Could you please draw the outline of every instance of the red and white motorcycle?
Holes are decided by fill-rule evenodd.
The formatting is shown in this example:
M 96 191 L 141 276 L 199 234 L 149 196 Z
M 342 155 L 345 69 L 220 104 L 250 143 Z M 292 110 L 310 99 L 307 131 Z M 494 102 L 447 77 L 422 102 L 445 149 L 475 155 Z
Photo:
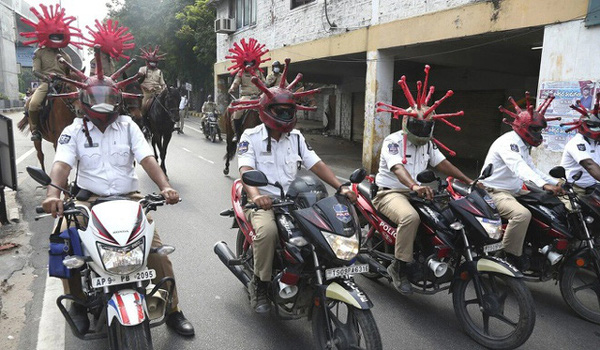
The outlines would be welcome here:
M 108 337 L 110 349 L 153 349 L 150 328 L 165 323 L 165 312 L 170 307 L 175 283 L 173 277 L 165 277 L 154 286 L 150 281 L 156 277 L 156 271 L 146 267 L 149 253 L 168 254 L 174 252 L 174 247 L 164 245 L 158 248 L 151 248 L 154 231 L 154 223 L 147 220 L 146 214 L 165 203 L 163 196 L 149 194 L 138 202 L 122 197 L 111 197 L 103 198 L 95 202 L 89 210 L 86 206 L 76 204 L 73 195 L 64 202 L 64 219 L 73 230 L 51 235 L 50 253 L 52 269 L 52 255 L 59 255 L 62 247 L 65 251 L 56 264 L 60 266 L 60 259 L 68 274 L 78 271 L 81 276 L 82 289 L 85 300 L 70 294 L 61 295 L 57 300 L 57 305 L 76 337 L 84 340 Z M 94 320 L 92 328 L 84 332 L 79 331 L 64 304 L 65 299 L 85 307 Z M 41 169 L 28 166 L 27 171 L 32 178 L 42 185 L 55 187 L 68 194 L 70 192 L 51 183 L 50 177 Z M 40 214 L 45 212 L 38 206 L 35 211 Z M 51 214 L 42 214 L 37 219 Z

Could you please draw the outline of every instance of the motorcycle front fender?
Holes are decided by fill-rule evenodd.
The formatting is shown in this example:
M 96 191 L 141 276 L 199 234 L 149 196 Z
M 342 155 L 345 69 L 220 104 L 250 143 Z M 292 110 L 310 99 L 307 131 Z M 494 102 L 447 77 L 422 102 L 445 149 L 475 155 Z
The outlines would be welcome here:
M 371 309 L 373 304 L 368 297 L 353 281 L 347 280 L 337 280 L 341 283 L 335 281 L 330 283 L 325 290 L 325 297 L 331 299 L 341 301 L 358 309 L 364 310 Z
M 107 319 L 109 327 L 115 319 L 123 326 L 134 326 L 140 324 L 146 320 L 148 313 L 146 300 L 143 294 L 131 289 L 124 289 L 115 292 L 109 300 L 107 304 Z
M 583 259 L 584 263 L 589 263 L 595 259 L 600 263 L 600 253 L 596 250 L 589 249 L 589 247 L 585 246 L 574 252 L 569 256 L 564 258 L 567 258 L 561 267 L 580 266 L 577 264 L 579 259 Z
M 523 274 L 517 269 L 513 266 L 507 262 L 501 259 L 493 257 L 483 257 L 477 260 L 477 264 L 476 267 L 478 272 L 492 272 L 509 276 L 515 278 L 522 278 Z

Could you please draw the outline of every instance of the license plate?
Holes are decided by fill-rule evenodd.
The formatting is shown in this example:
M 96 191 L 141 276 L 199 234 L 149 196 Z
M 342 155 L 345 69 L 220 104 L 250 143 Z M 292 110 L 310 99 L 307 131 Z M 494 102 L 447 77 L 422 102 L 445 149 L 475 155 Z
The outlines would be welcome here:
M 135 282 L 154 279 L 156 276 L 156 271 L 152 269 L 148 269 L 142 271 L 136 272 L 129 275 L 117 276 L 111 276 L 97 277 L 92 279 L 92 284 L 94 288 L 101 288 L 103 287 L 117 285 Z
M 326 269 L 325 276 L 327 280 L 342 276 L 346 276 L 356 274 L 364 273 L 369 271 L 369 264 L 362 264 L 360 265 L 354 265 L 346 267 Z
M 503 243 L 501 242 L 497 243 L 484 246 L 483 249 L 485 253 L 487 253 L 497 251 L 502 249 L 503 247 Z

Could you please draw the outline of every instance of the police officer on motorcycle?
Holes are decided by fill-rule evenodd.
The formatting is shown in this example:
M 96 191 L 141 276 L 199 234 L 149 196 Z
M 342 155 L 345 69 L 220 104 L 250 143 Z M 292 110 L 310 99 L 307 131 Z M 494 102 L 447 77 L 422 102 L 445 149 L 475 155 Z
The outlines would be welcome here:
M 528 107 L 523 111 L 510 96 L 509 101 L 514 105 L 516 113 L 511 112 L 500 106 L 499 109 L 512 117 L 513 121 L 503 120 L 514 129 L 496 139 L 491 145 L 484 162 L 484 168 L 489 164 L 493 164 L 493 171 L 492 175 L 481 181 L 486 187 L 502 218 L 509 220 L 503 239 L 503 247 L 507 261 L 522 271 L 527 270 L 529 264 L 525 255 L 522 254 L 522 248 L 531 217 L 531 212 L 518 202 L 515 197 L 529 192 L 523 190 L 523 181 L 530 181 L 539 187 L 557 194 L 564 194 L 564 190 L 558 185 L 558 181 L 536 168 L 530 154 L 531 148 L 541 145 L 543 141 L 542 130 L 547 127 L 547 122 L 544 116 L 545 108 L 534 109 L 527 99 Z
M 71 170 L 77 166 L 77 184 L 82 191 L 86 191 L 87 198 L 78 197 L 80 204 L 90 206 L 97 198 L 120 195 L 137 201 L 142 198 L 138 191 L 138 179 L 135 172 L 134 161 L 140 164 L 149 176 L 157 185 L 168 204 L 179 203 L 179 194 L 169 183 L 166 176 L 159 166 L 151 149 L 140 130 L 129 116 L 119 115 L 122 96 L 114 81 L 108 75 L 102 78 L 90 77 L 86 82 L 86 87 L 80 90 L 80 99 L 84 117 L 75 119 L 73 123 L 64 129 L 58 141 L 55 158 L 50 175 L 53 183 L 65 188 Z M 177 293 L 174 289 L 172 309 L 167 311 L 167 325 L 180 334 L 190 336 L 194 334 L 194 328 L 179 309 Z M 151 253 L 148 258 L 148 266 L 157 271 L 156 282 L 167 276 L 174 276 L 171 262 L 166 255 Z M 46 198 L 42 204 L 44 210 L 55 217 L 63 215 L 63 202 L 58 189 L 48 186 Z M 86 308 L 75 304 L 70 311 L 79 331 L 85 333 L 90 326 Z M 83 299 L 80 279 L 77 274 L 68 281 L 70 292 Z M 158 247 L 162 245 L 159 235 L 155 232 L 151 247 Z

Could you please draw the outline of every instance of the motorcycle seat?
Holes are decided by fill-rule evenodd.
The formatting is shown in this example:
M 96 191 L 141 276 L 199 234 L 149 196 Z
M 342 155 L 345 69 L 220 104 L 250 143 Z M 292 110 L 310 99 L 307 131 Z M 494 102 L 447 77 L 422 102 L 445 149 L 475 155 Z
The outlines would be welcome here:
M 372 184 L 368 182 L 363 182 L 358 184 L 358 189 L 361 195 L 365 197 L 370 202 L 372 202 L 371 188 Z
M 544 192 L 530 192 L 530 193 L 517 197 L 518 201 L 523 202 L 529 204 L 541 204 L 552 207 L 562 205 L 564 204 L 555 196 Z
M 92 204 L 92 206 L 93 206 L 107 202 L 118 200 L 129 200 L 129 198 L 122 196 L 109 196 L 107 197 L 100 197 L 95 200 Z

